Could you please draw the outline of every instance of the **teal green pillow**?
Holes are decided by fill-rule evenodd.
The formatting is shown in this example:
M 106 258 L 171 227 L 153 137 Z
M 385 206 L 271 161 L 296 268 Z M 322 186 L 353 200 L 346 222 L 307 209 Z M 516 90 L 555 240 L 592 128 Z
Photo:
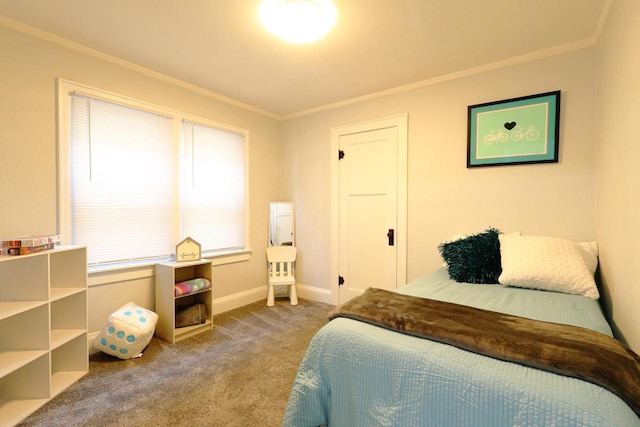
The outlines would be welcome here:
M 473 235 L 451 242 L 442 243 L 438 247 L 440 254 L 446 263 L 450 278 L 458 282 L 485 284 L 497 284 L 502 270 L 501 263 L 499 237 L 500 231 L 494 228 L 489 228 L 484 232 Z

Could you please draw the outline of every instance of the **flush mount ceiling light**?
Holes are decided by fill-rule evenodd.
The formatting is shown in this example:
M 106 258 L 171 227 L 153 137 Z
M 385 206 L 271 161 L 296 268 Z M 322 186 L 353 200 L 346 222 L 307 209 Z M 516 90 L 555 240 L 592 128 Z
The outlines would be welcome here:
M 280 38 L 293 43 L 309 43 L 317 40 L 326 35 L 336 22 L 337 16 L 336 8 L 330 0 L 264 0 L 259 11 L 260 20 L 268 30 Z

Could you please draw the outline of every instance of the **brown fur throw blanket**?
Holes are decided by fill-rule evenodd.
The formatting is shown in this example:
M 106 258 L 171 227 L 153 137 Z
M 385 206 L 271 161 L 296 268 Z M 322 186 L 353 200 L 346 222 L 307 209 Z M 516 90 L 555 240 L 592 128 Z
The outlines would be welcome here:
M 455 346 L 476 353 L 588 381 L 611 391 L 622 399 L 640 416 L 640 357 L 622 343 L 602 333 L 578 327 L 523 318 L 461 305 L 401 294 L 380 289 L 369 288 L 361 295 L 334 309 L 329 315 L 329 319 L 344 317 L 362 321 L 395 331 Z

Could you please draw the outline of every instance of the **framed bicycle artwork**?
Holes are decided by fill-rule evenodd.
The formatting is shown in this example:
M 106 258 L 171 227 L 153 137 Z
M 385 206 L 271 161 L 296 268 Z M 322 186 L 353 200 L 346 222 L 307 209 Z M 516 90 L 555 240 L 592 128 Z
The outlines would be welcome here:
M 467 168 L 476 167 L 539 163 L 558 163 L 560 108 L 560 90 L 539 94 L 468 106 L 468 131 Z

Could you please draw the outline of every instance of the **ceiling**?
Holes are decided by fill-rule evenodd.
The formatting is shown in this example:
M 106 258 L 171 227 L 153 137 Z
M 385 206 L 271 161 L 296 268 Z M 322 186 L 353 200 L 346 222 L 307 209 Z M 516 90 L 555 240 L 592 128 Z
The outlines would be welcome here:
M 336 26 L 323 40 L 307 45 L 289 44 L 267 33 L 257 19 L 258 0 L 0 0 L 0 24 L 35 34 L 54 40 L 62 38 L 134 65 L 158 72 L 174 81 L 196 86 L 213 96 L 228 98 L 236 103 L 278 118 L 293 117 L 366 97 L 417 86 L 467 73 L 594 45 L 597 40 L 612 0 L 333 0 L 339 14 Z

